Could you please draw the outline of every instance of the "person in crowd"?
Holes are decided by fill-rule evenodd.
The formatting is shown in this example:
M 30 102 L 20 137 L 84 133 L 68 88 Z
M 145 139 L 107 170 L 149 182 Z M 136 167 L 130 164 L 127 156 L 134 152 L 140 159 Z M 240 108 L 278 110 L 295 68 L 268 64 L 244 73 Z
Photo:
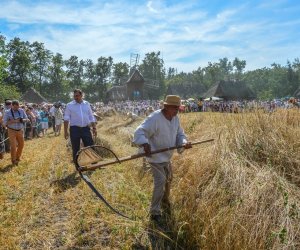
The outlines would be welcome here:
M 154 112 L 154 108 L 151 106 L 149 106 L 146 111 L 145 114 L 147 116 L 148 116 L 152 113 Z
M 154 186 L 150 210 L 150 219 L 159 222 L 161 217 L 161 205 L 168 207 L 170 206 L 169 198 L 170 190 L 170 186 L 172 178 L 172 167 L 170 162 L 173 152 L 169 151 L 153 155 L 151 155 L 151 150 L 157 150 L 162 148 L 171 147 L 178 145 L 185 145 L 185 148 L 190 148 L 192 143 L 188 143 L 183 130 L 180 125 L 179 119 L 177 115 L 181 104 L 180 96 L 168 95 L 164 102 L 164 107 L 162 110 L 158 110 L 149 115 L 136 130 L 134 134 L 133 143 L 142 147 L 146 153 L 147 159 L 150 165 L 154 181 Z
M 48 129 L 48 125 L 49 119 L 48 121 L 49 115 L 47 108 L 44 105 L 41 110 L 40 115 L 41 131 L 44 137 Z
M 41 120 L 42 120 L 40 114 L 41 111 L 40 106 L 34 103 L 33 103 L 31 107 L 32 107 L 31 111 L 34 115 L 35 119 L 35 123 L 32 124 L 33 130 L 33 136 L 35 137 L 39 137 L 40 132 L 42 131 Z
M 24 145 L 24 135 L 23 137 L 24 123 L 28 120 L 27 116 L 24 111 L 24 110 L 19 107 L 19 103 L 17 100 L 13 100 L 15 101 L 12 101 L 12 105 L 11 109 L 5 112 L 4 117 L 4 125 L 7 126 L 8 130 L 8 136 L 10 141 L 11 161 L 13 165 L 18 165 L 19 162 L 21 158 L 22 152 Z
M 55 132 L 55 136 L 60 135 L 61 130 L 61 126 L 63 122 L 63 113 L 62 108 L 60 103 L 58 103 L 57 107 L 56 107 L 54 112 L 55 122 L 55 128 L 56 126 Z
M 51 123 L 53 130 L 54 134 L 56 130 L 55 123 L 55 115 L 54 115 L 56 103 L 54 103 L 50 109 L 49 111 L 51 118 Z
M 34 138 L 38 138 L 39 136 L 37 129 L 37 119 L 36 115 L 32 106 L 28 106 L 28 110 L 29 109 L 31 114 L 31 118 L 30 123 L 31 121 L 31 137 Z
M 6 111 L 10 110 L 12 105 L 11 106 L 12 102 L 10 99 L 5 99 L 4 113 L 4 115 Z M 10 152 L 10 142 L 9 140 L 5 140 L 5 152 L 8 153 Z M 8 131 L 6 128 L 4 134 L 5 138 L 8 138 Z
M 198 104 L 197 102 L 198 108 L 198 112 L 202 112 L 203 110 L 203 103 L 202 99 L 199 99 Z
M 4 159 L 3 158 L 5 151 L 5 128 L 3 124 L 4 107 L 3 105 L 0 105 L 0 159 Z
M 24 136 L 26 140 L 28 140 L 32 139 L 32 124 L 33 116 L 35 116 L 31 113 L 30 109 L 26 108 L 26 114 L 28 119 L 26 123 L 25 121 L 25 132 Z
M 94 144 L 91 132 L 92 127 L 93 134 L 96 138 L 97 133 L 96 126 L 96 121 L 93 115 L 93 112 L 90 105 L 87 101 L 83 100 L 83 92 L 79 89 L 75 89 L 73 93 L 74 99 L 72 102 L 68 103 L 65 110 L 64 119 L 64 136 L 66 140 L 70 137 L 72 147 L 73 155 L 73 160 L 75 163 L 76 155 L 80 148 L 80 141 L 82 140 L 84 146 L 90 146 Z M 69 135 L 68 128 L 70 132 Z

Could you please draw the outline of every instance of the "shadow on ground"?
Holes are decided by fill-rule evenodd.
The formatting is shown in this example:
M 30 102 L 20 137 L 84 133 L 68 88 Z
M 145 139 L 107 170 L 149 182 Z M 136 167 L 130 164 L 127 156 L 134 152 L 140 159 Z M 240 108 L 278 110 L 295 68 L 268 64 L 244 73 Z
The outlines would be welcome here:
M 6 166 L 5 167 L 0 169 L 0 173 L 5 173 L 11 171 L 14 167 L 18 167 L 16 165 L 10 164 Z
M 50 186 L 56 188 L 56 192 L 63 192 L 71 188 L 73 188 L 78 185 L 81 179 L 80 176 L 77 175 L 77 172 L 75 172 L 71 174 L 62 179 L 55 180 L 50 183 Z
M 174 250 L 172 249 L 180 250 L 185 249 L 179 242 L 177 228 L 177 224 L 172 212 L 172 210 L 170 206 L 164 208 L 164 213 L 163 211 L 162 219 L 158 222 L 150 221 L 146 230 L 147 244 L 141 240 L 134 243 L 131 248 L 135 250 L 146 250 L 150 249 L 159 250 Z M 149 245 L 150 242 L 151 248 Z

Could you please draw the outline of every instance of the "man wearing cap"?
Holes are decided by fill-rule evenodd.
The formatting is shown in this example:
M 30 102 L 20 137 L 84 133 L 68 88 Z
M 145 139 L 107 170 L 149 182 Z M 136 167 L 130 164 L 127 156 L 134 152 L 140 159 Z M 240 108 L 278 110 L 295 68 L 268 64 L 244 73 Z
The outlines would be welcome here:
M 24 110 L 19 107 L 19 103 L 17 100 L 13 100 L 15 101 L 12 101 L 12 105 L 11 109 L 7 110 L 4 115 L 4 125 L 7 126 L 8 130 L 8 136 L 10 141 L 11 161 L 13 165 L 18 165 L 19 162 L 21 157 L 22 152 L 24 145 L 24 138 L 23 133 L 24 127 L 24 123 L 28 121 L 27 115 L 25 114 Z
M 146 153 L 147 159 L 150 165 L 154 181 L 154 186 L 150 210 L 150 218 L 155 221 L 159 221 L 161 217 L 161 205 L 169 206 L 170 185 L 172 178 L 172 167 L 170 161 L 174 151 L 169 151 L 157 154 L 151 155 L 151 151 L 174 146 L 185 145 L 185 148 L 191 148 L 191 144 L 187 142 L 187 139 L 181 126 L 177 114 L 181 103 L 180 96 L 170 95 L 165 98 L 163 109 L 158 110 L 150 114 L 136 130 L 134 134 L 133 143 L 142 147 Z M 180 153 L 183 151 L 177 151 Z

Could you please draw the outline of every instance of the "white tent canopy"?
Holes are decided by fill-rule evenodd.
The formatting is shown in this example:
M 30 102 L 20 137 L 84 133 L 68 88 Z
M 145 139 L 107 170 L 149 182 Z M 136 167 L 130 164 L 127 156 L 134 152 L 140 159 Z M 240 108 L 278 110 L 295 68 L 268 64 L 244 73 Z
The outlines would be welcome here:
M 211 101 L 209 100 L 215 101 L 219 101 L 223 100 L 223 98 L 212 96 L 214 97 L 210 97 L 203 100 L 207 101 Z

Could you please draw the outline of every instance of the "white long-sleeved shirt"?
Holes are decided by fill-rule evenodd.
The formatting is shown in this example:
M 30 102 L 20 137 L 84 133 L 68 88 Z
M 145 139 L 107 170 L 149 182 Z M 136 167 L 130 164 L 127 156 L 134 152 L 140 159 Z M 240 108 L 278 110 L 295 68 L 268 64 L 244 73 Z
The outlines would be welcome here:
M 87 126 L 91 124 L 89 123 L 95 122 L 95 119 L 91 108 L 89 102 L 85 101 L 80 102 L 82 103 L 77 103 L 75 100 L 67 104 L 66 109 L 64 115 L 64 119 L 65 121 L 69 121 L 70 126 L 86 127 Z
M 180 125 L 178 116 L 173 117 L 171 121 L 165 118 L 161 110 L 157 110 L 149 115 L 140 126 L 139 125 L 134 134 L 133 143 L 140 145 L 145 143 L 149 143 L 151 147 L 151 151 L 157 150 L 168 147 L 178 146 L 183 144 L 187 142 L 187 140 L 183 130 Z M 169 162 L 173 154 L 173 150 L 161 153 L 155 154 L 146 159 L 151 163 L 158 163 Z

